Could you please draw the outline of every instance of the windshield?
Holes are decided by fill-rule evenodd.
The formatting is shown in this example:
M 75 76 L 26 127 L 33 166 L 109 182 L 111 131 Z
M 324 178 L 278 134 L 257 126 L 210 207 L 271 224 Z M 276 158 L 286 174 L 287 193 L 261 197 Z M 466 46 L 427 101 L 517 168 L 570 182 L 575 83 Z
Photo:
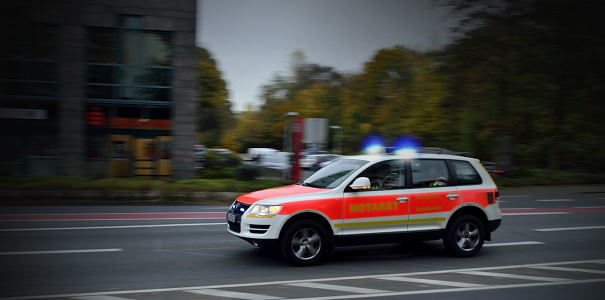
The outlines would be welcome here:
M 338 186 L 354 172 L 369 161 L 354 159 L 339 159 L 321 169 L 300 183 L 301 185 L 306 186 L 327 189 L 332 189 Z

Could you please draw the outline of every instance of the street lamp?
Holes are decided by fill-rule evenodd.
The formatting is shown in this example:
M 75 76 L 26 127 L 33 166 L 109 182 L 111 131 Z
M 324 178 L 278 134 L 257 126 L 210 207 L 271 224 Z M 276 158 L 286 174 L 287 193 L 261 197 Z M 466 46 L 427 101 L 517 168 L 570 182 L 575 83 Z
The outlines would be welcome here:
M 297 112 L 288 112 L 284 114 L 284 131 L 283 148 L 283 152 L 289 152 L 287 151 L 291 146 L 291 141 L 292 137 L 291 126 L 288 127 L 287 121 L 287 117 L 292 117 L 297 116 L 300 114 Z
M 340 130 L 338 148 L 336 148 L 336 139 L 334 136 L 333 143 L 333 151 L 338 154 L 342 153 L 341 152 L 342 142 L 342 127 L 340 126 L 330 126 L 331 129 Z M 337 149 L 338 149 L 338 151 L 334 150 Z

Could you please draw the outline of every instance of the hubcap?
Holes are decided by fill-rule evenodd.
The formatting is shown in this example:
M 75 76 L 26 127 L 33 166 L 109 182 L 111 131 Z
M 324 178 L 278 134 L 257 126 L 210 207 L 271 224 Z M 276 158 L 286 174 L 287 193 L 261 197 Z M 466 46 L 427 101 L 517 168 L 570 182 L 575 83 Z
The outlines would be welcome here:
M 321 239 L 318 233 L 314 230 L 309 228 L 305 228 L 298 231 L 293 235 L 291 246 L 292 250 L 296 257 L 302 260 L 308 260 L 312 259 L 317 256 L 321 249 Z
M 464 223 L 458 228 L 457 232 L 456 241 L 459 248 L 460 249 L 467 252 L 472 251 L 476 248 L 479 243 L 480 239 L 480 235 L 479 230 L 473 223 Z

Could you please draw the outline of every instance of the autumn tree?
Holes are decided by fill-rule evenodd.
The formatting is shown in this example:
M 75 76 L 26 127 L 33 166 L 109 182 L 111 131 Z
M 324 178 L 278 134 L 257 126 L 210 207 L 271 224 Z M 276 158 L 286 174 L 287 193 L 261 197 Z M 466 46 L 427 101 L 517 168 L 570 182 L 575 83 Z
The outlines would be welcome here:
M 198 54 L 200 58 L 198 64 L 198 82 L 199 86 L 198 95 L 199 107 L 197 132 L 199 141 L 203 144 L 209 147 L 215 147 L 219 146 L 221 137 L 234 125 L 234 117 L 231 108 L 231 104 L 228 98 L 227 84 L 222 78 L 222 74 L 218 68 L 216 62 L 205 48 L 198 48 Z

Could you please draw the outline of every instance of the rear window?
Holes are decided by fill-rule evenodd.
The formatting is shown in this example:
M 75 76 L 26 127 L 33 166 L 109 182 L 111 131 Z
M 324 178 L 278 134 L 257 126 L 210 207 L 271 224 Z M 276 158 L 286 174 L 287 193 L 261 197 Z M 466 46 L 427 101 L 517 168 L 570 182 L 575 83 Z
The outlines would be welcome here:
M 459 182 L 459 184 L 481 184 L 482 180 L 475 168 L 467 161 L 457 161 L 453 160 L 451 162 L 454 168 L 454 172 L 455 172 Z

